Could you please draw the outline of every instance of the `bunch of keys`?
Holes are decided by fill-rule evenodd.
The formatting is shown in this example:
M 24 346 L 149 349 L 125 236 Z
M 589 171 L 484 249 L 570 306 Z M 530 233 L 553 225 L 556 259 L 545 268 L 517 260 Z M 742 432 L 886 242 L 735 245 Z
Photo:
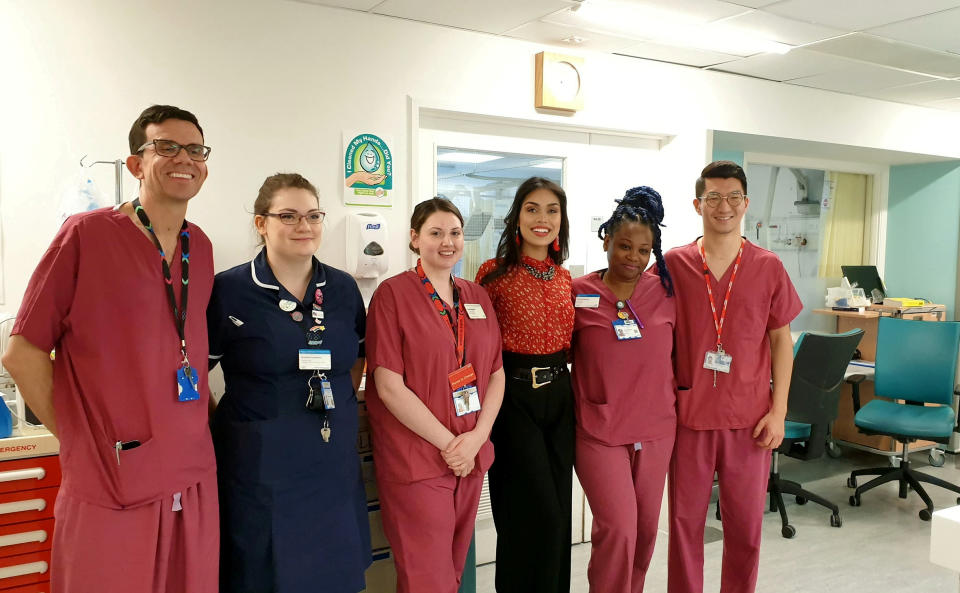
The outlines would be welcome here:
M 323 373 L 316 371 L 308 380 L 308 397 L 306 403 L 306 408 L 323 414 L 323 425 L 321 429 L 321 435 L 325 443 L 330 441 L 331 431 L 328 413 L 329 411 L 335 409 L 335 403 L 330 382 Z

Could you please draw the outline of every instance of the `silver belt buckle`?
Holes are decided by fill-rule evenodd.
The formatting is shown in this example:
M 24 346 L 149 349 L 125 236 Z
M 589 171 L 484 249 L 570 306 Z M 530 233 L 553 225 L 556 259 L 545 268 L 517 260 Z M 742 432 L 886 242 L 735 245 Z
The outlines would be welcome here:
M 532 367 L 530 370 L 531 372 L 532 388 L 535 389 L 539 388 L 552 382 L 552 379 L 538 384 L 536 373 L 541 370 L 549 370 L 553 367 Z

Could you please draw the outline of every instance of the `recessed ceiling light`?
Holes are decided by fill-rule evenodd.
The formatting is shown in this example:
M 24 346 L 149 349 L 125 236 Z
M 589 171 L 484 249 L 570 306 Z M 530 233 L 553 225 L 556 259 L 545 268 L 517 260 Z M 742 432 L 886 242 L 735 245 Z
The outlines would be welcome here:
M 562 39 L 563 42 L 576 45 L 579 45 L 585 42 L 588 39 L 578 36 L 574 35 Z
M 442 162 L 467 163 L 477 164 L 487 162 L 503 158 L 499 156 L 480 153 L 468 152 L 450 152 L 448 153 L 438 154 L 437 161 Z

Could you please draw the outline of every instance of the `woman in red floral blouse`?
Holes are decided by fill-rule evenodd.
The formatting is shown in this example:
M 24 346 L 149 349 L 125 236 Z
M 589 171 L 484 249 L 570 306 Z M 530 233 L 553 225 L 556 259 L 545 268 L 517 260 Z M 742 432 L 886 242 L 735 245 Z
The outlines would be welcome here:
M 497 531 L 496 586 L 498 593 L 569 593 L 570 574 L 572 471 L 574 452 L 574 405 L 567 364 L 574 318 L 570 273 L 560 265 L 567 257 L 569 230 L 565 193 L 559 185 L 536 176 L 521 184 L 505 220 L 506 226 L 495 257 L 481 265 L 476 280 L 488 290 L 501 327 L 506 385 L 503 403 L 491 434 L 497 456 L 489 472 L 490 497 Z

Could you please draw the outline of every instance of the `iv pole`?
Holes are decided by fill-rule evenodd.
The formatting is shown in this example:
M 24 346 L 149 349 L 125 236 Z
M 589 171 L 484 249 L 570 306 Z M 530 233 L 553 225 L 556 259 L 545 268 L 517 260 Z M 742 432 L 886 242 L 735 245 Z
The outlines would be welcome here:
M 80 160 L 81 167 L 89 168 L 97 164 L 110 164 L 114 165 L 115 175 L 115 204 L 118 205 L 122 203 L 122 197 L 123 193 L 122 188 L 122 177 L 124 162 L 123 160 L 119 159 L 112 161 L 95 161 L 85 165 L 84 160 L 88 155 L 84 155 Z

